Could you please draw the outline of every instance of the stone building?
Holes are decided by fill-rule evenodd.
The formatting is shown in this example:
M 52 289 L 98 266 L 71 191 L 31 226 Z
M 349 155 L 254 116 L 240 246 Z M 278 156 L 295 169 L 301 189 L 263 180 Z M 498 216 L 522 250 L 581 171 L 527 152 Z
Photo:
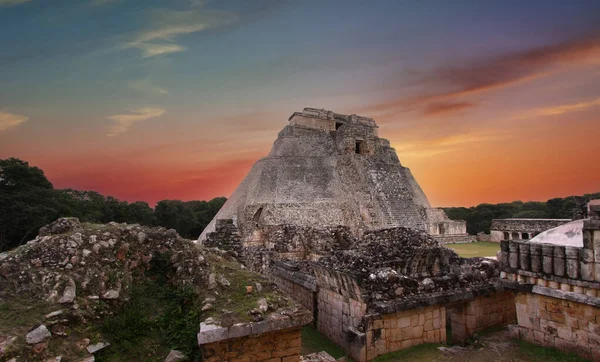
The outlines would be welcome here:
M 289 119 L 289 124 L 281 130 L 268 156 L 258 160 L 238 187 L 199 238 L 201 242 L 207 239 L 207 234 L 215 231 L 217 220 L 232 220 L 243 239 L 251 238 L 257 227 L 266 225 L 331 226 L 345 226 L 355 237 L 367 231 L 401 226 L 426 231 L 433 235 L 467 237 L 465 221 L 451 221 L 442 210 L 433 208 L 409 169 L 402 165 L 389 141 L 378 136 L 378 128 L 373 119 L 354 115 L 344 115 L 320 109 L 306 108 L 301 112 L 294 112 Z
M 570 219 L 538 219 L 516 218 L 510 218 L 508 219 L 493 219 L 491 225 L 489 241 L 498 242 L 505 240 L 528 240 L 545 231 L 566 223 L 570 222 Z
M 502 240 L 500 258 L 502 269 L 500 283 L 506 287 L 517 291 L 516 301 L 517 324 L 509 329 L 512 336 L 532 343 L 576 353 L 587 359 L 600 360 L 600 223 L 598 216 L 600 206 L 596 202 L 589 205 L 589 219 L 574 221 L 557 227 L 535 237 L 530 241 Z

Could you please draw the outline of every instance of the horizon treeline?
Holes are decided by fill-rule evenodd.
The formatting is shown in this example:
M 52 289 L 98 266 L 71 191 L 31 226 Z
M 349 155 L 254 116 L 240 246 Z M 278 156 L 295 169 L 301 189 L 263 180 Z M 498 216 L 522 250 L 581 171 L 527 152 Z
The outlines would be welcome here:
M 485 203 L 468 208 L 464 207 L 447 207 L 443 208 L 449 218 L 456 220 L 465 220 L 467 223 L 467 232 L 473 236 L 480 232 L 490 233 L 491 223 L 493 219 L 515 218 L 538 218 L 561 219 L 576 219 L 585 217 L 587 212 L 586 210 L 588 201 L 595 199 L 600 199 L 600 192 L 596 193 L 585 194 L 581 196 L 571 196 L 563 198 L 554 198 L 544 202 L 531 201 L 527 202 L 519 201 L 514 201 L 510 203 L 489 204 Z
M 226 201 L 226 197 L 218 197 L 208 201 L 163 200 L 158 202 L 153 210 L 148 203 L 140 201 L 130 203 L 111 196 L 106 196 L 94 191 L 82 191 L 70 189 L 55 189 L 40 168 L 30 166 L 27 162 L 14 158 L 0 160 L 0 252 L 19 246 L 32 239 L 38 234 L 39 228 L 52 222 L 61 217 L 76 217 L 83 222 L 101 223 L 116 222 L 136 223 L 149 226 L 161 226 L 175 229 L 184 238 L 196 239 Z
M 0 159 L 0 252 L 19 246 L 32 239 L 37 235 L 39 228 L 52 222 L 61 217 L 78 217 L 81 222 L 106 223 L 113 221 L 117 222 L 136 223 L 149 226 L 161 226 L 177 230 L 181 236 L 192 239 L 196 239 L 220 209 L 227 199 L 223 197 L 218 197 L 208 201 L 163 200 L 158 202 L 153 210 L 148 203 L 140 201 L 130 203 L 111 196 L 106 196 L 94 191 L 84 191 L 69 189 L 55 189 L 42 170 L 16 158 Z M 480 232 L 489 233 L 492 219 L 503 218 L 549 218 L 568 219 L 584 217 L 587 202 L 593 199 L 600 199 L 600 192 L 585 195 L 551 199 L 545 202 L 532 201 L 528 202 L 516 201 L 509 203 L 490 204 L 486 203 L 471 207 L 445 207 L 444 210 L 451 219 L 458 219 L 467 221 L 467 233 L 474 235 Z

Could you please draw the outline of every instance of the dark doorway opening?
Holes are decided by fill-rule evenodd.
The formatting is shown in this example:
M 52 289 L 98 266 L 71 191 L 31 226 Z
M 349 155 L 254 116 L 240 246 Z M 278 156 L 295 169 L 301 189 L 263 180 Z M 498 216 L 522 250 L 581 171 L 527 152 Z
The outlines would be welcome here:
M 335 122 L 335 130 L 337 130 L 344 124 L 340 122 Z
M 255 213 L 253 217 L 253 221 L 256 223 L 257 223 L 261 220 L 260 219 L 263 209 L 263 207 L 260 207 Z
M 362 145 L 363 141 L 357 140 L 355 146 L 355 153 L 357 154 L 361 154 L 362 149 Z

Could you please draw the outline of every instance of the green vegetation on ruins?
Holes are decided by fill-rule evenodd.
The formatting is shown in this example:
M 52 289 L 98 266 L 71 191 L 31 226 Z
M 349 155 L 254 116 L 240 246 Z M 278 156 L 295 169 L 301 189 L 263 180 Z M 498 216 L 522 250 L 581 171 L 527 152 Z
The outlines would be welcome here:
M 106 341 L 111 345 L 93 354 L 97 361 L 163 361 L 171 349 L 183 352 L 192 361 L 201 360 L 197 339 L 200 322 L 212 317 L 217 321 L 226 319 L 231 323 L 258 321 L 289 308 L 293 310 L 296 306 L 291 300 L 281 295 L 273 284 L 263 276 L 249 271 L 226 251 L 199 246 L 178 236 L 173 230 L 115 223 L 104 225 L 80 222 L 72 219 L 61 219 L 43 228 L 38 238 L 27 244 L 0 255 L 0 361 L 19 356 L 18 360 L 43 361 L 60 355 L 63 361 L 79 360 L 90 355 L 85 346 Z M 26 335 L 42 324 L 53 333 L 42 343 L 26 344 Z M 65 300 L 70 282 L 74 287 L 69 299 Z M 56 316 L 46 316 L 60 310 Z M 108 296 L 107 291 L 117 295 Z
M 488 361 L 511 362 L 516 361 L 539 362 L 585 362 L 585 359 L 574 354 L 560 351 L 556 349 L 534 345 L 523 341 L 509 340 L 505 329 L 501 331 L 490 332 L 481 335 L 475 343 L 467 347 L 454 346 L 448 346 L 440 344 L 423 344 L 377 357 L 373 362 L 398 362 L 403 361 L 426 362 L 473 362 Z

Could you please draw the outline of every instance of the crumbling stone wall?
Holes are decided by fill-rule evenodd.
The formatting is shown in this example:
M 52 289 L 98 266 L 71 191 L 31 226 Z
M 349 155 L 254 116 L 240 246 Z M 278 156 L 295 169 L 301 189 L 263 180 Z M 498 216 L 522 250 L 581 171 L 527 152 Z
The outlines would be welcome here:
M 536 235 L 547 230 L 551 229 L 571 221 L 570 219 L 515 219 L 493 219 L 492 221 L 490 235 L 490 241 L 498 242 L 502 240 L 517 240 L 530 239 Z
M 299 267 L 289 262 L 275 262 L 270 267 L 268 271 L 269 276 L 283 293 L 302 305 L 314 314 L 317 310 L 316 302 L 318 289 L 314 276 L 302 271 Z
M 438 305 L 403 311 L 398 313 L 381 315 L 370 318 L 366 333 L 366 343 L 365 354 L 366 360 L 370 360 L 375 358 L 380 355 L 396 351 L 425 343 L 445 343 L 446 339 L 446 311 L 444 306 Z
M 220 219 L 216 221 L 216 227 L 214 232 L 207 234 L 207 239 L 202 243 L 206 246 L 211 247 L 217 247 L 223 250 L 233 251 L 237 253 L 241 252 L 242 245 L 240 235 L 239 237 L 239 232 L 232 219 Z
M 300 359 L 301 335 L 301 327 L 294 328 L 224 340 L 216 342 L 201 345 L 201 349 L 204 362 L 298 362 Z
M 547 347 L 553 347 L 565 351 L 575 353 L 587 359 L 600 360 L 600 307 L 530 293 L 518 293 L 516 300 L 516 308 L 519 324 L 511 329 L 512 336 L 529 342 Z

